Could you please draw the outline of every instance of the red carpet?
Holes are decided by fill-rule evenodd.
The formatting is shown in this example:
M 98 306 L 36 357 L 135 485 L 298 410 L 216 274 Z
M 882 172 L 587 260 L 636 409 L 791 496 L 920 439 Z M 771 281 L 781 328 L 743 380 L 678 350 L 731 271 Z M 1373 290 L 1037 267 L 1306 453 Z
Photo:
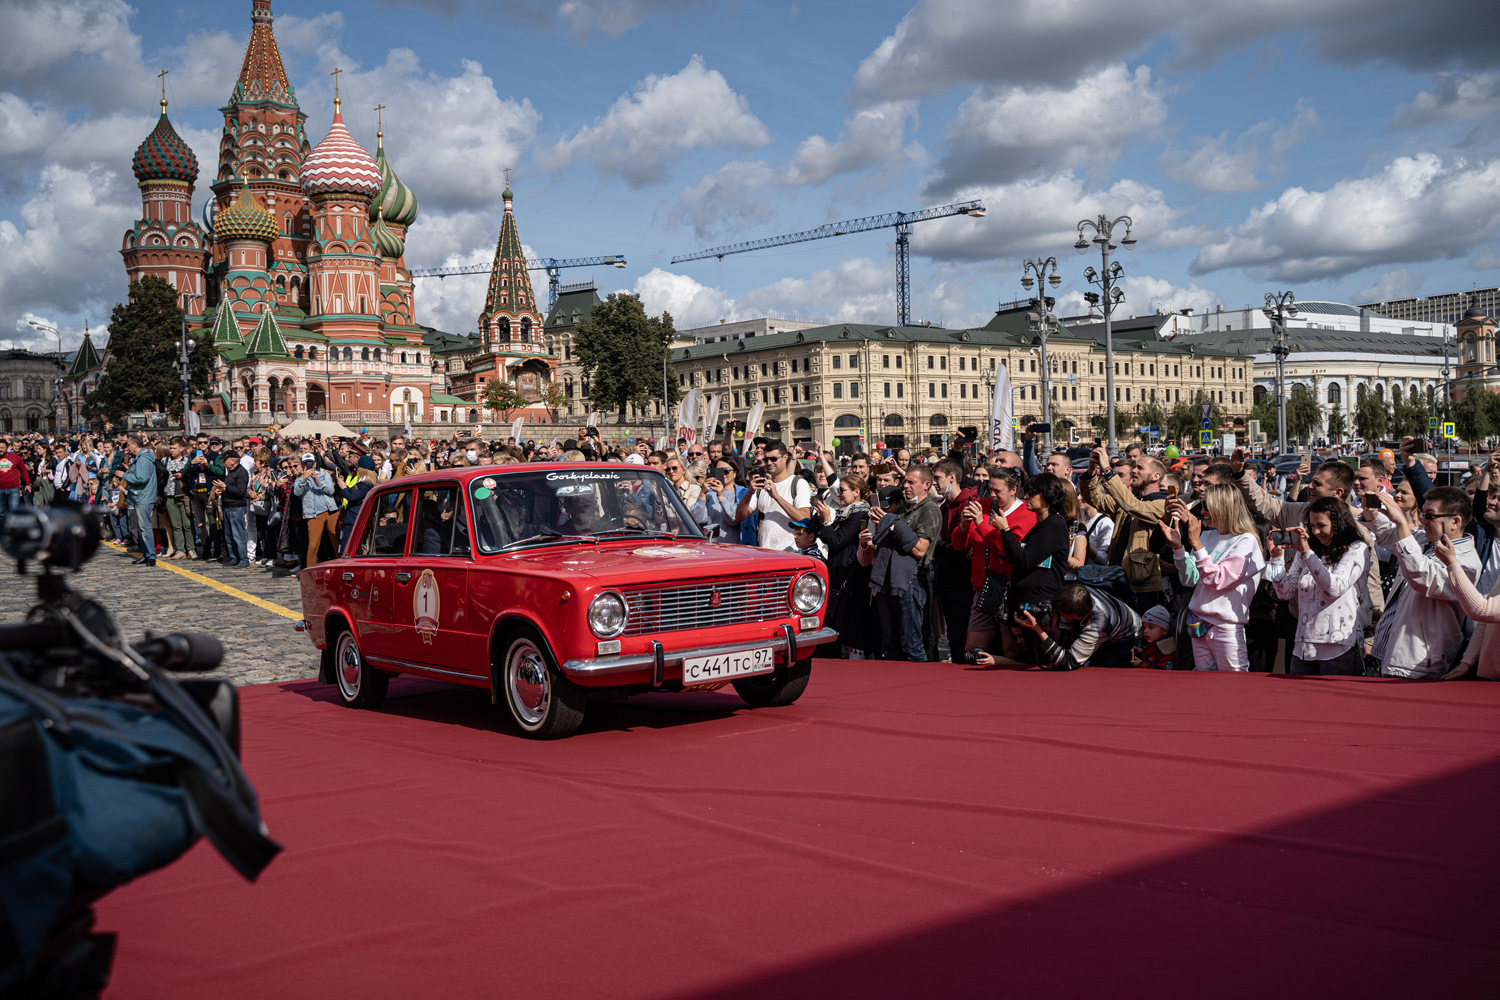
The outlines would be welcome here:
M 314 684 L 245 689 L 245 757 L 273 835 L 288 847 L 256 885 L 243 884 L 207 846 L 105 900 L 100 924 L 122 934 L 110 998 L 713 997 L 1495 997 L 1500 971 L 1500 686 L 1091 670 L 1070 674 L 983 672 L 948 665 L 818 662 L 808 694 L 791 709 L 750 711 L 729 693 L 595 705 L 582 735 L 546 745 L 514 737 L 483 692 L 401 681 L 381 712 L 346 711 Z

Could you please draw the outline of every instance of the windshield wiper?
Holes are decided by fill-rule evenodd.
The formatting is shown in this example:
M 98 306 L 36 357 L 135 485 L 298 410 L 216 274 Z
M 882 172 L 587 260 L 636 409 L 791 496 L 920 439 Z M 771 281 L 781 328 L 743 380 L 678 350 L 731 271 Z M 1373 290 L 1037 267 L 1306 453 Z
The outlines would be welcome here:
M 498 551 L 506 551 L 535 544 L 550 543 L 562 541 L 584 541 L 596 543 L 594 536 L 574 534 L 565 534 L 548 531 L 516 540 L 501 547 Z
M 631 534 L 666 539 L 675 539 L 679 536 L 674 533 L 653 529 L 645 529 L 625 526 L 608 529 L 595 533 L 594 537 L 602 537 L 619 534 Z

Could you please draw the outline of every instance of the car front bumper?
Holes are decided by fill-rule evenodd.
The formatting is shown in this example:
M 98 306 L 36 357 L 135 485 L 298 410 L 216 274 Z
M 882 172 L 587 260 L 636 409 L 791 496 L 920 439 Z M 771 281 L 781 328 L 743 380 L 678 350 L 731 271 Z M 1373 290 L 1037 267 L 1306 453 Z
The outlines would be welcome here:
M 683 661 L 687 658 L 721 655 L 754 648 L 771 647 L 778 663 L 789 663 L 801 658 L 815 647 L 838 641 L 838 632 L 826 627 L 799 633 L 786 624 L 765 639 L 747 640 L 729 644 L 667 651 L 660 642 L 653 642 L 651 652 L 585 659 L 572 659 L 561 664 L 561 670 L 570 679 L 583 686 L 607 686 L 640 681 L 649 678 L 655 687 L 667 680 L 681 680 Z

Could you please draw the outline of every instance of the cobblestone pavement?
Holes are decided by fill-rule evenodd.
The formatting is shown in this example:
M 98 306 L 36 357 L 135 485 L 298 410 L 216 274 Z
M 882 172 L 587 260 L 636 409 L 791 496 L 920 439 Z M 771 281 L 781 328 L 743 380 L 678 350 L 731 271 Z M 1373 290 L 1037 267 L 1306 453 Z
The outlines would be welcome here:
M 315 678 L 319 655 L 307 637 L 291 631 L 294 620 L 164 568 L 132 565 L 132 557 L 103 545 L 96 555 L 69 583 L 73 589 L 102 603 L 116 618 L 129 641 L 140 641 L 146 632 L 200 631 L 216 633 L 226 649 L 222 668 L 208 675 L 227 678 L 237 685 Z M 297 578 L 257 566 L 239 569 L 193 560 L 163 561 L 280 606 L 300 617 L 301 601 Z M 16 623 L 36 600 L 33 579 L 11 576 L 7 585 L 0 588 L 0 621 Z

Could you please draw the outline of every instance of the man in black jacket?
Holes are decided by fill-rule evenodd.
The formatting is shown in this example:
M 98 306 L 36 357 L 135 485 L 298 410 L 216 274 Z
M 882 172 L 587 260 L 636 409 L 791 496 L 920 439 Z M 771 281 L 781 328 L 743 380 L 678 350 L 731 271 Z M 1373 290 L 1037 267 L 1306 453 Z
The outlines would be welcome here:
M 246 517 L 249 474 L 240 464 L 238 452 L 228 451 L 223 457 L 225 472 L 223 478 L 224 485 L 220 500 L 225 524 L 224 534 L 229 566 L 248 567 L 250 563 L 246 546 Z
M 217 540 L 214 536 L 210 503 L 210 496 L 214 479 L 209 467 L 210 462 L 206 453 L 200 452 L 194 455 L 185 471 L 183 480 L 190 509 L 196 538 L 196 553 L 200 560 L 215 558 L 217 554 Z
M 861 533 L 860 563 L 871 567 L 870 588 L 880 621 L 880 659 L 924 662 L 927 657 L 922 630 L 922 620 L 926 607 L 925 583 L 919 576 L 919 563 L 928 552 L 940 526 L 940 515 L 933 519 L 938 523 L 931 537 L 924 537 L 900 514 L 892 510 L 902 504 L 901 487 L 886 487 L 879 492 L 879 507 L 871 506 L 870 519 L 874 526 Z
M 1136 611 L 1123 601 L 1104 592 L 1078 583 L 1067 583 L 1054 594 L 1050 620 L 1040 623 L 1027 612 L 1019 612 L 1016 617 L 1017 624 L 1034 632 L 1038 638 L 1039 666 L 1049 670 L 1072 670 L 1087 666 L 1130 667 L 1132 649 L 1140 642 L 1141 620 Z M 976 650 L 975 662 L 984 665 L 1030 665 Z

